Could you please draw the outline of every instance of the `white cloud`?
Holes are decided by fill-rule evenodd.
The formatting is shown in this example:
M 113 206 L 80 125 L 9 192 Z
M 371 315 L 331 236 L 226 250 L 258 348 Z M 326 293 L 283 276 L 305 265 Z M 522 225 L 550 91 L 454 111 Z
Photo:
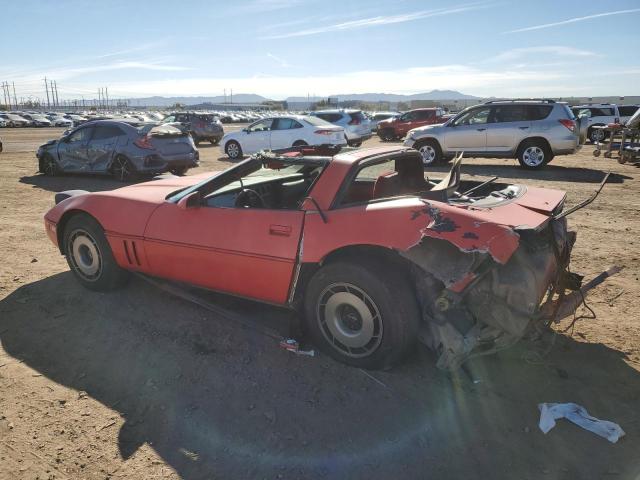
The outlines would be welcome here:
M 433 17 L 442 16 L 490 7 L 489 3 L 473 3 L 469 4 L 460 5 L 456 7 L 417 11 L 417 12 L 392 15 L 371 17 L 334 24 L 325 26 L 266 36 L 261 37 L 265 39 L 281 39 L 295 37 L 314 35 L 325 33 L 351 30 L 376 26 L 402 23 L 412 21 Z
M 246 78 L 202 78 L 168 79 L 144 82 L 110 82 L 109 90 L 114 96 L 185 95 L 217 95 L 225 89 L 233 88 L 237 92 L 255 93 L 274 98 L 285 98 L 289 96 L 301 95 L 305 96 L 309 91 L 321 96 L 344 93 L 364 93 L 375 91 L 404 94 L 429 91 L 433 89 L 452 89 L 479 95 L 490 95 L 510 89 L 519 91 L 521 95 L 526 95 L 530 86 L 554 86 L 556 81 L 568 77 L 566 74 L 545 72 L 544 75 L 528 70 L 488 70 L 462 65 L 446 65 L 433 67 L 420 67 L 404 69 L 359 71 L 334 75 L 316 76 L 258 75 Z
M 525 57 L 532 56 L 539 58 L 543 56 L 570 57 L 594 57 L 598 55 L 590 51 L 564 46 L 539 46 L 537 47 L 531 47 L 510 49 L 491 58 L 487 61 L 494 62 L 505 62 L 518 60 Z
M 640 8 L 631 9 L 614 11 L 573 18 L 551 23 L 543 24 L 502 32 L 506 34 L 524 32 L 555 27 L 564 25 L 603 17 L 640 12 Z
M 291 67 L 291 63 L 290 65 L 286 60 L 271 53 L 267 53 L 267 57 L 272 59 L 273 60 L 280 66 L 284 68 L 287 68 Z

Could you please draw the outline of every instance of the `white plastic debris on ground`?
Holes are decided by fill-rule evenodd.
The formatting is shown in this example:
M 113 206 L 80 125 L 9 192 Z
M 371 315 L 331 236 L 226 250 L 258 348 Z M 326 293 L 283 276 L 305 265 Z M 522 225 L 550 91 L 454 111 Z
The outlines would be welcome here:
M 618 424 L 608 421 L 598 419 L 590 415 L 585 408 L 574 403 L 542 403 L 537 406 L 541 412 L 539 426 L 543 433 L 548 433 L 556 424 L 555 420 L 565 418 L 573 423 L 606 439 L 615 444 L 625 433 Z

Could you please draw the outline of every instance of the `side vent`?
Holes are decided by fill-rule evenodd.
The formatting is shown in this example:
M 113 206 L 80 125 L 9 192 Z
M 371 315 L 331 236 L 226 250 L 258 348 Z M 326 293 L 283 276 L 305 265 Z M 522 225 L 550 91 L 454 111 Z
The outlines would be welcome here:
M 141 266 L 136 246 L 136 242 L 134 241 L 123 240 L 124 251 L 128 263 L 133 266 Z

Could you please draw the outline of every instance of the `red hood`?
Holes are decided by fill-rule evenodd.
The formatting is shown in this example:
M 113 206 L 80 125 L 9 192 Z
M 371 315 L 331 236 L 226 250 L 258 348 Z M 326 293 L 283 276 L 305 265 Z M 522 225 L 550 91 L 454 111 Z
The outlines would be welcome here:
M 163 202 L 170 193 L 196 184 L 208 178 L 211 178 L 214 174 L 208 172 L 197 175 L 180 177 L 174 176 L 166 179 L 158 180 L 135 184 L 110 191 L 95 193 L 94 195 L 113 197 L 158 204 Z

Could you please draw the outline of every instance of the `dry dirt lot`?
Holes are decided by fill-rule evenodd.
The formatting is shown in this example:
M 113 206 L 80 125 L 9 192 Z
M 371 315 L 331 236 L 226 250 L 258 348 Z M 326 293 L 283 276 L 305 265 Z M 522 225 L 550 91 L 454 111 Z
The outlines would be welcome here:
M 61 133 L 53 129 L 3 130 L 0 135 L 5 147 L 0 162 L 0 479 L 157 479 L 277 479 L 335 478 L 640 479 L 640 259 L 640 171 L 636 165 L 619 165 L 613 160 L 592 158 L 590 146 L 577 155 L 558 158 L 542 172 L 522 171 L 513 160 L 468 159 L 462 170 L 468 175 L 505 177 L 517 182 L 567 190 L 569 206 L 588 197 L 609 168 L 615 173 L 596 203 L 570 216 L 570 225 L 579 231 L 571 268 L 590 277 L 615 264 L 625 268 L 587 298 L 598 318 L 578 322 L 572 331 L 521 345 L 469 364 L 475 385 L 466 374 L 449 375 L 435 369 L 431 353 L 420 347 L 405 365 L 389 372 L 368 373 L 338 364 L 324 356 L 300 357 L 279 349 L 275 339 L 184 300 L 173 297 L 136 278 L 124 290 L 104 295 L 82 289 L 44 233 L 42 216 L 53 203 L 53 192 L 69 189 L 104 190 L 121 186 L 110 179 L 72 176 L 49 179 L 36 173 L 35 150 L 40 143 Z M 546 436 L 537 428 L 539 402 L 577 402 L 595 416 L 620 423 L 627 435 L 614 445 L 563 420 Z M 285 333 L 288 316 L 285 312 L 211 294 L 210 298 L 249 322 L 264 323 Z M 217 147 L 201 147 L 202 166 L 191 173 L 228 167 Z M 567 320 L 557 327 L 559 333 L 568 325 Z

